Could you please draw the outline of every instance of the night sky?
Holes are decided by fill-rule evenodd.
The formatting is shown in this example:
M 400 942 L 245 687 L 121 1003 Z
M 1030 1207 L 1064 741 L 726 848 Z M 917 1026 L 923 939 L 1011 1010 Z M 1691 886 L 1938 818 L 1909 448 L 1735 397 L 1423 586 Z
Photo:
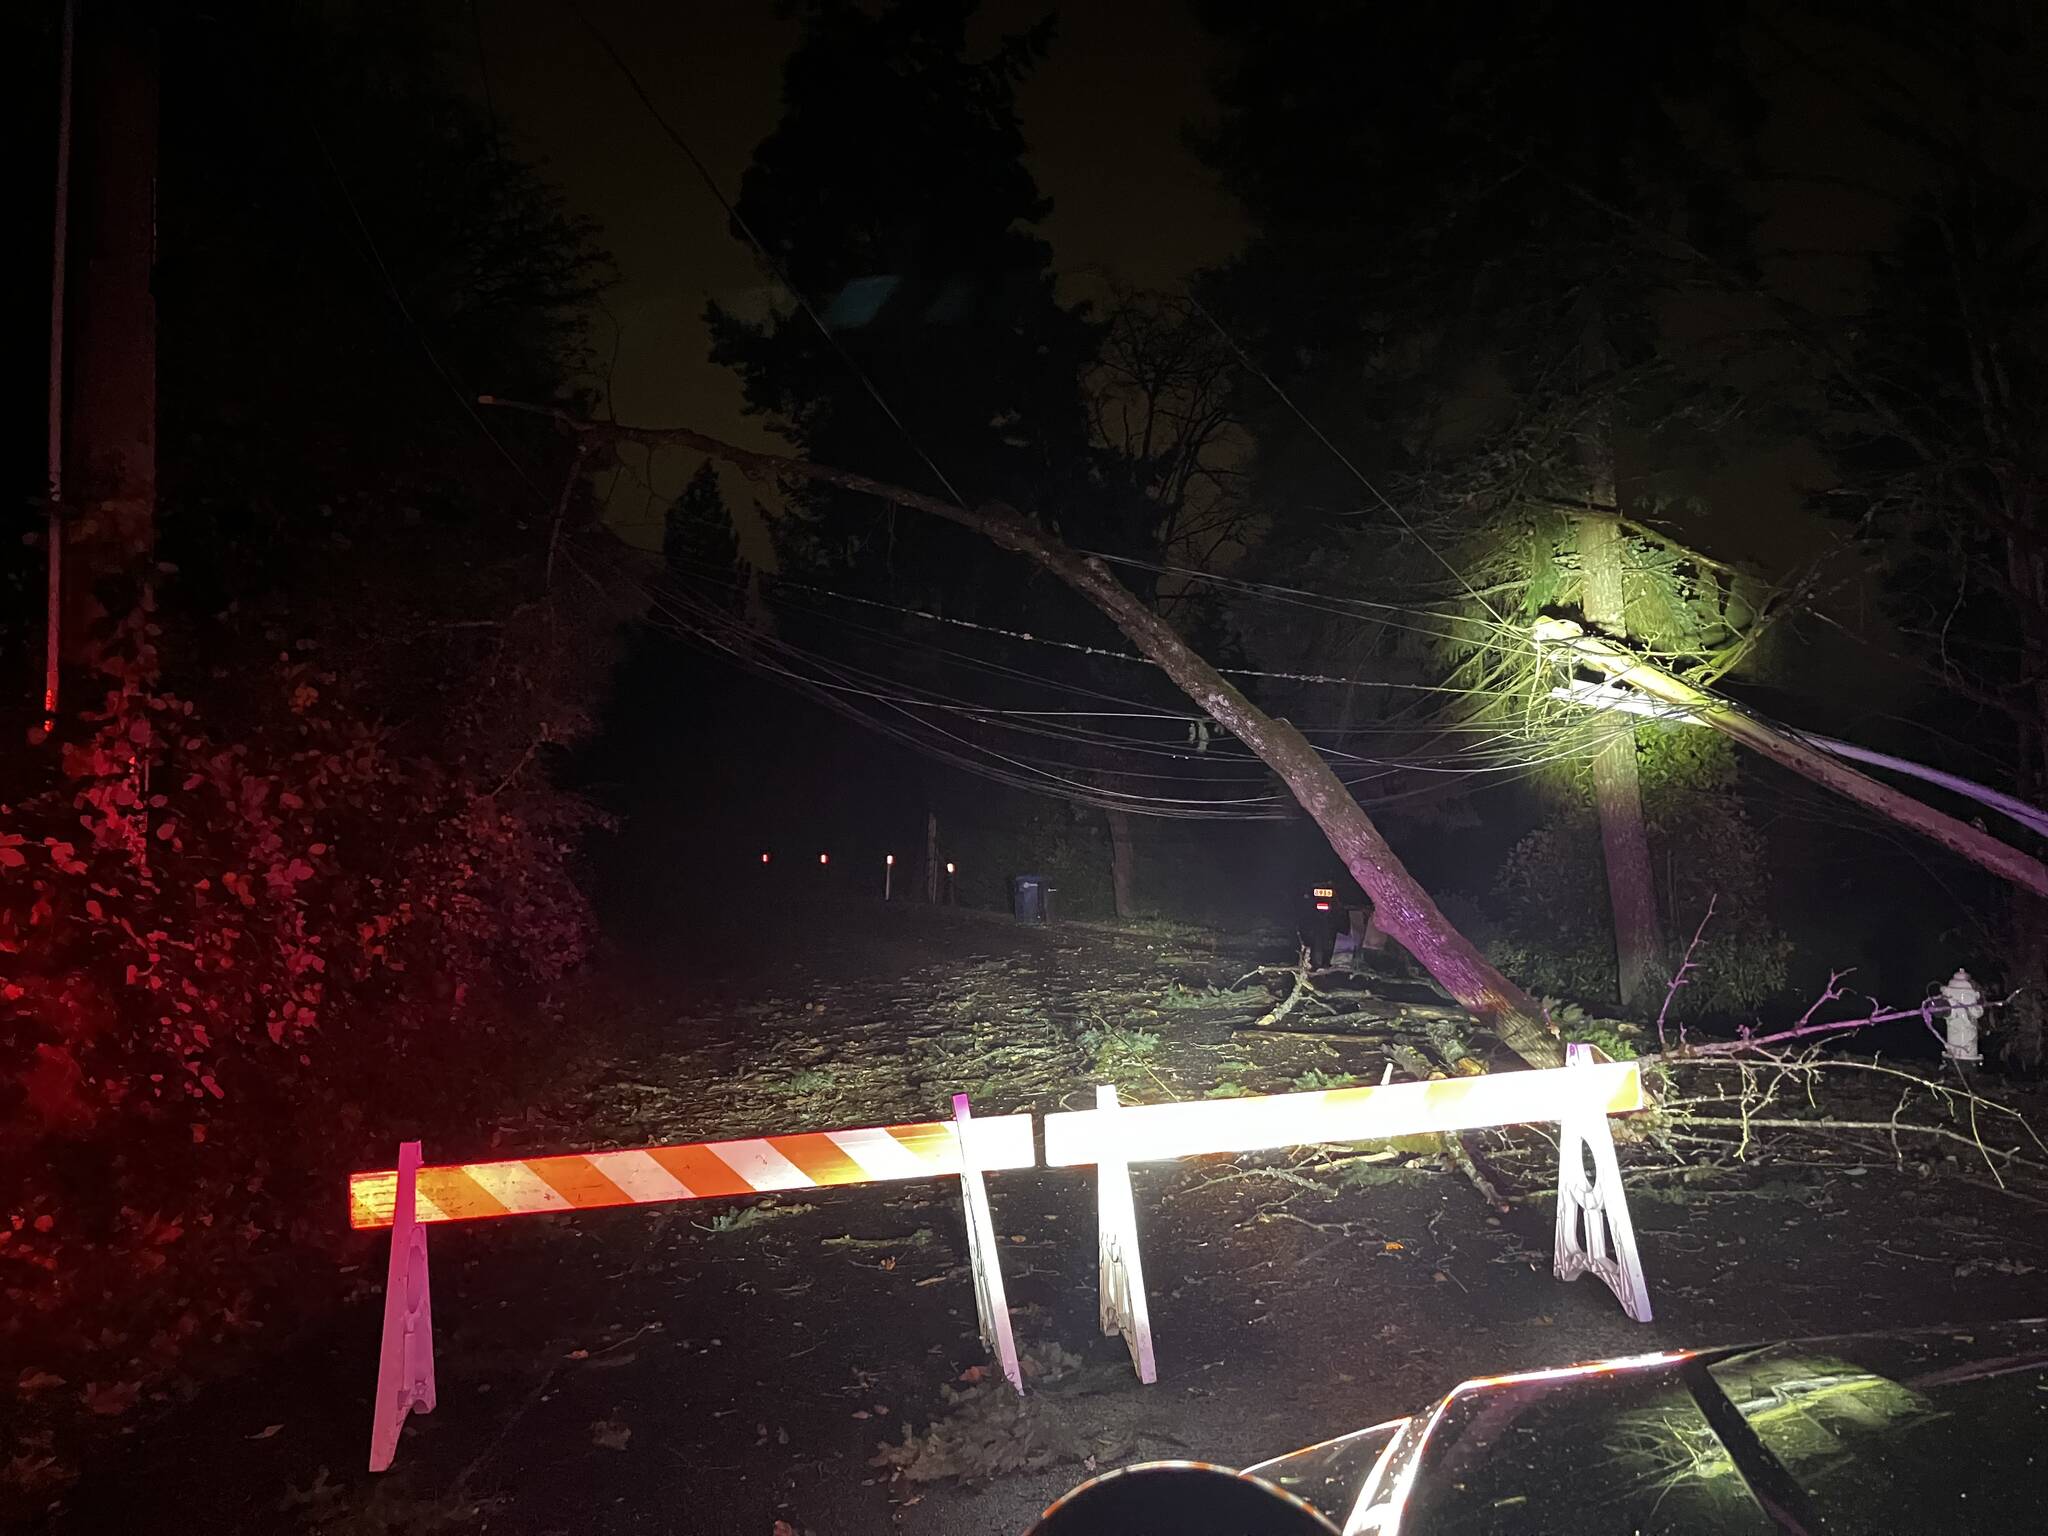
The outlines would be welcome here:
M 688 423 L 743 444 L 775 445 L 763 422 L 741 416 L 738 380 L 708 361 L 704 306 L 711 297 L 744 313 L 760 310 L 770 285 L 699 180 L 570 9 L 551 0 L 508 0 L 478 9 L 483 68 L 474 76 L 518 152 L 540 158 L 575 207 L 600 221 L 621 278 L 593 332 L 601 359 L 617 340 L 610 392 L 619 419 L 640 423 Z M 1074 297 L 1093 296 L 1107 283 L 1170 289 L 1233 252 L 1244 233 L 1239 215 L 1184 145 L 1184 129 L 1208 110 L 1205 80 L 1214 46 L 1175 0 L 1126 0 L 1062 9 L 1052 54 L 1019 91 L 1032 169 L 1054 209 L 1042 232 L 1052 243 L 1064 290 Z M 753 151 L 779 115 L 782 62 L 796 32 L 769 4 L 740 0 L 678 6 L 654 0 L 588 0 L 581 12 L 623 54 L 663 115 L 686 137 L 732 198 Z M 981 9 L 977 34 L 990 38 L 1023 29 L 1047 13 L 1039 0 L 1000 0 Z M 630 536 L 647 525 L 650 490 L 629 477 L 613 490 L 613 523 Z M 673 453 L 657 457 L 653 494 L 672 497 L 696 466 L 692 455 Z M 765 537 L 752 527 L 747 552 L 760 563 L 773 563 Z

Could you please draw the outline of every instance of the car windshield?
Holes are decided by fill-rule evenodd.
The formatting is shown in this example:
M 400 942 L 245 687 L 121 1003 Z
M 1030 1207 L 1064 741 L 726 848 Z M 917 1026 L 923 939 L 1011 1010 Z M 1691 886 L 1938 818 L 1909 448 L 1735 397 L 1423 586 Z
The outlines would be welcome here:
M 1829 1530 L 2040 1531 L 2048 1495 L 2048 1325 L 2035 1324 L 1972 1332 L 1933 1332 L 1809 1345 L 1783 1344 L 1713 1363 L 1709 1374 Z
M 1399 1527 L 1405 1536 L 1654 1536 L 1658 1533 L 1881 1532 L 2039 1532 L 2048 1500 L 2048 1323 L 2024 1322 L 1968 1331 L 1927 1331 L 1807 1342 L 1725 1352 L 1639 1369 L 1516 1380 L 1462 1389 L 1444 1402 L 1421 1445 L 1397 1448 L 1395 1460 L 1418 1459 Z
M 1761 1508 L 1675 1368 L 1530 1382 L 1452 1397 L 1427 1444 L 1399 1528 L 1410 1536 L 1652 1536 L 1653 1532 L 1700 1536 L 1772 1536 L 1779 1528 Z

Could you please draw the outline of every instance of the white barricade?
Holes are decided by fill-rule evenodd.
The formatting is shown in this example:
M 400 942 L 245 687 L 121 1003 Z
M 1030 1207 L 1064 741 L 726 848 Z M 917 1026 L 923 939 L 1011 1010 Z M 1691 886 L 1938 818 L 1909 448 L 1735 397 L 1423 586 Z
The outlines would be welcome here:
M 1247 1098 L 1119 1107 L 1113 1088 L 1098 1088 L 1097 1109 L 1048 1115 L 1044 1122 L 1047 1167 L 1095 1165 L 1098 1171 L 1100 1312 L 1104 1332 L 1124 1334 L 1141 1380 L 1154 1381 L 1154 1363 L 1128 1165 L 1219 1153 L 1241 1153 L 1537 1122 L 1556 1122 L 1560 1128 L 1559 1205 L 1554 1266 L 1560 1280 L 1591 1272 L 1609 1286 L 1632 1319 L 1648 1323 L 1652 1314 L 1606 1117 L 1645 1105 L 1637 1065 L 1607 1060 L 1592 1046 L 1572 1045 L 1561 1068 Z
M 431 1412 L 436 1402 L 426 1228 L 428 1224 L 940 1176 L 960 1178 L 981 1337 L 1016 1390 L 1023 1391 L 983 1173 L 1036 1165 L 1029 1114 L 974 1120 L 965 1094 L 955 1096 L 953 1120 L 672 1146 L 422 1168 L 420 1142 L 402 1143 L 396 1168 L 350 1176 L 351 1225 L 359 1229 L 392 1228 L 369 1469 L 377 1473 L 391 1466 L 406 1415 Z
M 395 1178 L 395 1199 L 373 1420 L 370 1471 L 386 1470 L 394 1458 L 402 1426 L 409 1412 L 430 1413 L 436 1405 L 431 1303 L 426 1234 L 416 1219 L 416 1185 L 422 1145 L 416 1141 L 401 1144 Z
M 1647 1324 L 1653 1315 L 1607 1119 L 1608 1110 L 1576 1104 L 1559 1122 L 1560 1167 L 1553 1269 L 1559 1280 L 1570 1281 L 1585 1273 L 1593 1273 L 1614 1292 L 1629 1317 Z M 1598 1068 L 1604 1059 L 1595 1046 L 1567 1043 L 1567 1070 Z M 1640 1102 L 1639 1076 L 1635 1088 Z
M 1105 1336 L 1123 1335 L 1140 1380 L 1148 1385 L 1157 1380 L 1133 1199 L 1127 1163 L 1105 1148 L 1098 1161 L 1098 1262 L 1100 1327 Z M 1113 1110 L 1119 1107 L 1115 1086 L 1101 1084 L 1096 1091 L 1098 1109 Z

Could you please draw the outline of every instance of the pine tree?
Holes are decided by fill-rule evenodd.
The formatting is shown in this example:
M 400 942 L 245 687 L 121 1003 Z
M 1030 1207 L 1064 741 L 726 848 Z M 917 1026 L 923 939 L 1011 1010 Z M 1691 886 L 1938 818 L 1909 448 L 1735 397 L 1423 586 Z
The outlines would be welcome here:
M 740 555 L 736 531 L 721 491 L 716 465 L 706 461 L 664 513 L 662 555 L 668 580 L 686 589 L 702 600 L 732 613 L 744 610 L 751 567 Z
M 1052 517 L 1076 507 L 1086 486 L 1088 443 L 1078 380 L 1094 349 L 1094 327 L 1055 297 L 1049 247 L 1034 231 L 1050 210 L 1026 168 L 1015 91 L 1049 46 L 1047 22 L 973 57 L 967 45 L 968 0 L 912 0 L 878 10 L 841 0 L 806 0 L 795 7 L 804 31 L 785 68 L 785 116 L 758 148 L 741 188 L 737 212 L 801 299 L 757 325 L 713 305 L 714 358 L 740 372 L 749 409 L 768 416 L 813 458 L 977 504 L 996 499 Z M 958 530 L 908 523 L 860 496 L 814 493 L 777 531 L 785 567 L 836 572 L 874 590 L 986 608 L 1018 592 L 1021 580 L 984 543 Z

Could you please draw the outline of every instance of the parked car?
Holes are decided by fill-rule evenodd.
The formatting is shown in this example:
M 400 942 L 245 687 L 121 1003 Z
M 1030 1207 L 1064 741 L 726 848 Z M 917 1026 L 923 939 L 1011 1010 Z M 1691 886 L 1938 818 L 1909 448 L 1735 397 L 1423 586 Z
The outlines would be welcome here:
M 1567 1536 L 1926 1536 L 2048 1531 L 2048 1318 L 1967 1327 L 1898 1331 L 1640 1356 L 1466 1381 L 1424 1409 L 1238 1471 L 1185 1461 L 1126 1468 L 1084 1484 L 1046 1511 L 1032 1536 Z

